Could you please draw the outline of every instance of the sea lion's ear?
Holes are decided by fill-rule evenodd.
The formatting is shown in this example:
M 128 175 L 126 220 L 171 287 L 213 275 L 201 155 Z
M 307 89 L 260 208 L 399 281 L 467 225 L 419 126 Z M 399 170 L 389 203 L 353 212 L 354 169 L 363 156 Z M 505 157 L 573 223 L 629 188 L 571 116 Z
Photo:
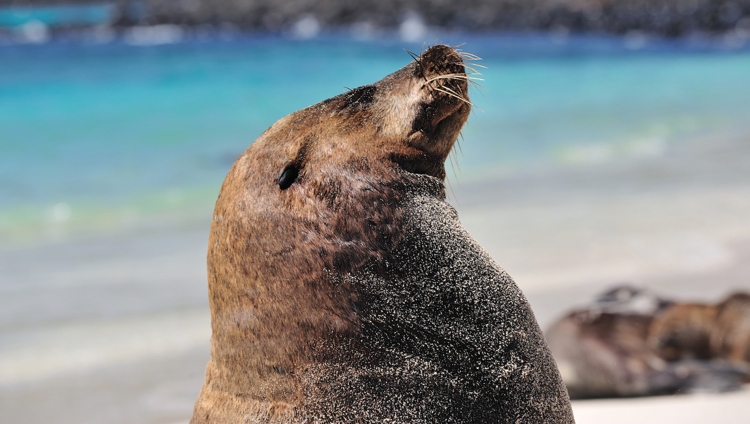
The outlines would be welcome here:
M 280 174 L 278 178 L 278 184 L 281 190 L 285 190 L 291 186 L 295 181 L 299 174 L 299 165 L 294 162 L 289 162 L 283 169 Z

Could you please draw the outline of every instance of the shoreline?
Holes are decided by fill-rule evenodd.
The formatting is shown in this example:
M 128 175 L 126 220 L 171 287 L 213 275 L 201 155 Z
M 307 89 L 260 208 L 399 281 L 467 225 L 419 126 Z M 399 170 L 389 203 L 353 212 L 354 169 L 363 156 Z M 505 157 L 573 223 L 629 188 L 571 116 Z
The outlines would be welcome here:
M 93 46 L 117 43 L 129 46 L 144 47 L 197 42 L 201 43 L 212 42 L 221 43 L 244 40 L 273 39 L 295 40 L 301 42 L 316 42 L 338 39 L 348 39 L 360 42 L 377 42 L 415 46 L 424 44 L 423 39 L 462 43 L 465 38 L 498 38 L 535 37 L 547 41 L 554 46 L 564 46 L 571 43 L 589 40 L 600 40 L 620 41 L 624 51 L 636 51 L 674 47 L 711 51 L 716 50 L 745 51 L 750 49 L 750 22 L 747 28 L 716 31 L 696 30 L 676 37 L 661 33 L 635 29 L 622 32 L 594 31 L 588 32 L 571 31 L 564 28 L 530 28 L 514 29 L 500 28 L 474 29 L 435 27 L 425 27 L 420 34 L 419 40 L 401 32 L 396 28 L 382 28 L 368 32 L 360 32 L 357 27 L 338 26 L 322 28 L 313 34 L 299 34 L 292 29 L 273 31 L 265 29 L 250 29 L 235 27 L 231 25 L 184 25 L 172 23 L 126 25 L 122 26 L 108 26 L 59 28 L 55 27 L 45 28 L 44 37 L 31 38 L 18 28 L 0 27 L 0 47 L 22 45 L 44 45 L 58 43 L 80 43 Z

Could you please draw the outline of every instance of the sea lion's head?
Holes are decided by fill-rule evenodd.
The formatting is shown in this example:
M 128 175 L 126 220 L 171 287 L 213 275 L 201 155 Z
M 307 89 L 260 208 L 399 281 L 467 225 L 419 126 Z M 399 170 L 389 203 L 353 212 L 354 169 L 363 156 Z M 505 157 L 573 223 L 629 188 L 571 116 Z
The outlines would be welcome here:
M 441 179 L 445 178 L 444 163 L 469 115 L 468 80 L 462 54 L 449 46 L 437 45 L 428 49 L 403 68 L 373 84 L 359 87 L 289 115 L 276 123 L 254 143 L 277 151 L 273 158 L 278 187 L 283 190 L 330 167 L 335 167 L 376 162 L 388 162 L 409 172 L 430 175 Z M 277 147 L 265 146 L 272 143 Z
M 437 170 L 439 163 L 443 165 L 470 113 L 467 78 L 462 57 L 456 50 L 444 45 L 438 45 L 428 49 L 407 66 L 371 85 L 360 87 L 330 100 L 333 107 L 352 115 L 353 119 L 368 123 L 366 130 L 370 140 L 377 140 L 380 148 L 396 152 L 394 160 L 412 171 L 441 177 L 445 176 Z M 404 164 L 403 159 L 411 156 L 410 166 Z M 414 164 L 414 154 L 421 164 Z M 405 157 L 398 157 L 399 153 Z

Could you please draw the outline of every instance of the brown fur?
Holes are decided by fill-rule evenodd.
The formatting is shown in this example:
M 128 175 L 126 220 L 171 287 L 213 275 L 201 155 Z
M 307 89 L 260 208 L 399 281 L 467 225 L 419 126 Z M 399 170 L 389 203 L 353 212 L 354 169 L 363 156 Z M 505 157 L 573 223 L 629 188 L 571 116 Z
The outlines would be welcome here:
M 572 312 L 557 322 L 546 332 L 546 337 L 558 365 L 571 398 L 638 396 L 666 392 L 672 389 L 667 380 L 662 386 L 658 375 L 665 367 L 665 363 L 646 346 L 646 339 L 652 319 L 650 315 L 612 313 L 586 310 Z
M 734 293 L 717 305 L 717 311 L 715 324 L 711 339 L 711 347 L 716 357 L 726 359 L 733 362 L 745 362 L 750 364 L 750 293 Z
M 717 305 L 690 303 L 674 303 L 629 287 L 620 287 L 604 294 L 589 308 L 572 312 L 559 320 L 547 331 L 546 336 L 571 398 L 636 396 L 695 391 L 720 391 L 736 389 L 748 375 L 748 367 L 735 362 L 746 360 L 750 343 L 750 294 L 735 294 Z
M 310 346 L 325 346 L 327 340 L 358 331 L 360 325 L 355 309 L 357 295 L 347 283 L 338 283 L 331 273 L 345 273 L 371 261 L 383 264 L 395 244 L 399 243 L 402 212 L 397 205 L 404 195 L 402 170 L 444 179 L 444 163 L 470 110 L 468 102 L 443 92 L 447 91 L 468 100 L 466 79 L 452 78 L 429 81 L 431 77 L 448 74 L 465 75 L 461 56 L 447 46 L 434 46 L 404 68 L 373 85 L 361 87 L 284 117 L 262 134 L 235 163 L 224 182 L 215 207 L 208 248 L 208 280 L 212 321 L 211 360 L 207 366 L 206 381 L 195 407 L 192 423 L 217 422 L 286 422 L 299 420 L 304 395 L 301 380 L 305 367 L 314 360 Z M 278 179 L 283 169 L 298 174 L 288 189 L 280 187 Z
M 696 303 L 674 304 L 656 316 L 649 335 L 649 343 L 662 358 L 671 361 L 682 359 L 721 359 L 733 362 L 750 362 L 750 293 L 735 293 L 716 304 L 700 304 Z
M 669 361 L 685 359 L 709 359 L 713 356 L 711 351 L 710 340 L 713 330 L 717 311 L 714 305 L 691 303 L 681 304 L 677 303 L 667 308 L 656 316 L 650 330 L 649 339 L 649 344 L 659 356 Z

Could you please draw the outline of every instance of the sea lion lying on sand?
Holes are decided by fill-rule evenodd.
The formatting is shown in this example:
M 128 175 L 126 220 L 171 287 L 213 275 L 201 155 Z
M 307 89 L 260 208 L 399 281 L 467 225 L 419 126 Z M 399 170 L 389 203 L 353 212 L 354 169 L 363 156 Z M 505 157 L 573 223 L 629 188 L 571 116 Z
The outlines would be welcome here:
M 726 359 L 732 362 L 744 362 L 750 364 L 750 293 L 743 293 L 739 292 L 731 295 L 717 305 L 717 315 L 711 338 L 712 351 L 716 357 Z
M 547 340 L 557 362 L 571 398 L 635 396 L 669 392 L 675 390 L 674 383 L 666 369 L 668 364 L 649 349 L 645 341 L 655 312 L 665 307 L 669 302 L 648 291 L 625 285 L 613 289 L 599 296 L 593 305 L 570 313 L 553 324 L 546 333 Z
M 736 292 L 717 304 L 707 304 L 693 303 L 675 304 L 657 314 L 649 332 L 649 345 L 667 360 L 692 359 L 721 359 L 736 363 L 750 363 L 750 293 Z
M 648 291 L 623 285 L 601 295 L 593 305 L 570 313 L 553 324 L 545 335 L 557 362 L 571 398 L 621 397 L 704 391 L 715 392 L 737 389 L 748 376 L 748 368 L 721 361 L 714 361 L 708 349 L 713 320 L 707 321 L 707 316 L 716 317 L 715 308 L 705 305 L 681 304 L 664 299 Z
M 648 341 L 649 348 L 662 358 L 669 361 L 673 361 L 685 359 L 692 359 L 707 360 L 713 357 L 711 349 L 711 336 L 715 322 L 717 311 L 715 305 L 695 303 L 678 303 L 670 306 L 656 315 L 648 331 Z
M 206 370 L 206 381 L 194 408 L 192 423 L 266 422 L 375 423 L 573 423 L 573 417 L 567 393 L 528 303 L 513 281 L 461 227 L 454 209 L 445 202 L 444 163 L 470 111 L 465 60 L 473 58 L 441 44 L 428 49 L 407 66 L 372 85 L 360 87 L 282 118 L 260 136 L 236 162 L 227 176 L 216 203 L 208 249 L 209 295 L 212 319 L 211 359 Z

